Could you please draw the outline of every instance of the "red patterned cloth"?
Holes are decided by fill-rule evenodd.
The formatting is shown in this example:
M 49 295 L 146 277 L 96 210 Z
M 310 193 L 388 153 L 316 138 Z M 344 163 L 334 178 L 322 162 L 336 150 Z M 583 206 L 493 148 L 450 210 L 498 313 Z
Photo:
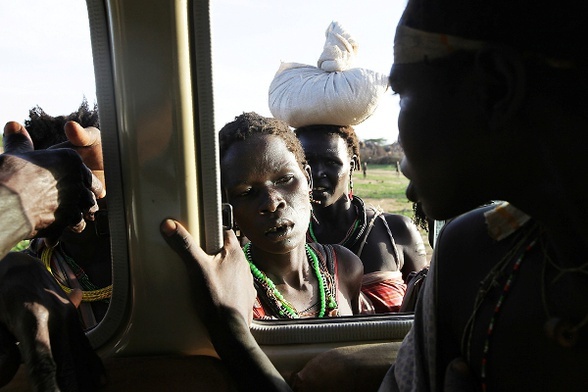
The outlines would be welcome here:
M 402 303 L 407 287 L 402 278 L 401 272 L 397 271 L 376 271 L 371 273 L 365 274 L 363 278 L 361 291 L 362 295 L 362 302 L 368 302 L 372 306 L 362 304 L 362 313 L 377 313 L 398 312 Z

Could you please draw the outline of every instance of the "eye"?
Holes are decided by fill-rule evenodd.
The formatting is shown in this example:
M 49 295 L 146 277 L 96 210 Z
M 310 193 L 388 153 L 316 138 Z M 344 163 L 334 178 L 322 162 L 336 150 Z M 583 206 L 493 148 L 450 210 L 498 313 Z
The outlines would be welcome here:
M 236 190 L 233 192 L 231 193 L 235 196 L 233 197 L 245 197 L 251 194 L 252 190 L 251 186 L 246 188 Z
M 275 183 L 278 184 L 282 184 L 290 182 L 293 178 L 294 176 L 291 174 L 284 176 L 278 179 Z

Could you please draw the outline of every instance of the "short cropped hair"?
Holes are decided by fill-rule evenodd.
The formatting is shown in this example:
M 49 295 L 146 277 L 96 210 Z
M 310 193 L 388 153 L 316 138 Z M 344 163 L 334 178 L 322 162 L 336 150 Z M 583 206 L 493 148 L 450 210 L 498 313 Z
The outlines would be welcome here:
M 249 112 L 235 117 L 234 121 L 228 123 L 220 130 L 219 135 L 220 158 L 223 159 L 227 151 L 235 142 L 247 140 L 251 136 L 258 134 L 274 135 L 279 137 L 285 142 L 287 149 L 293 153 L 302 170 L 307 162 L 300 142 L 288 125 L 284 122 L 274 118 L 262 116 L 254 112 Z

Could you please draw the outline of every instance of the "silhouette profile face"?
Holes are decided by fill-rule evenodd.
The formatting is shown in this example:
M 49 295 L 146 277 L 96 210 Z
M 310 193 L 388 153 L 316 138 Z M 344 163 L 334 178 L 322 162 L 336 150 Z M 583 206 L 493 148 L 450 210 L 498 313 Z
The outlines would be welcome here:
M 405 156 L 401 163 L 401 171 L 411 180 L 406 195 L 412 202 L 420 201 L 427 216 L 433 219 L 448 219 L 489 201 L 488 180 L 492 176 L 491 157 L 495 157 L 497 148 L 480 104 L 479 85 L 485 82 L 476 73 L 471 61 L 464 61 L 464 57 L 472 56 L 467 52 L 428 62 L 393 65 L 389 78 L 392 89 L 400 96 L 399 131 L 399 140 L 404 150 Z

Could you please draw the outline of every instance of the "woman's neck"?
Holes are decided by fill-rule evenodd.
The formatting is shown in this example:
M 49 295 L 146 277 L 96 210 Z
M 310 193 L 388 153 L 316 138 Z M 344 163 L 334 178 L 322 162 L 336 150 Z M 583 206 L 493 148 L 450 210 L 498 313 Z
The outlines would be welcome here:
M 294 288 L 298 288 L 308 281 L 308 276 L 311 271 L 308 263 L 305 245 L 304 243 L 287 253 L 283 254 L 275 254 L 265 252 L 251 244 L 250 252 L 251 256 L 251 261 L 273 281 L 276 285 L 285 284 Z
M 314 225 L 318 232 L 325 231 L 333 231 L 337 232 L 342 231 L 346 231 L 348 226 L 354 222 L 357 217 L 357 212 L 355 207 L 352 202 L 347 196 L 343 196 L 336 202 L 326 207 L 320 206 L 315 206 L 313 210 L 315 216 L 318 221 L 318 224 Z

